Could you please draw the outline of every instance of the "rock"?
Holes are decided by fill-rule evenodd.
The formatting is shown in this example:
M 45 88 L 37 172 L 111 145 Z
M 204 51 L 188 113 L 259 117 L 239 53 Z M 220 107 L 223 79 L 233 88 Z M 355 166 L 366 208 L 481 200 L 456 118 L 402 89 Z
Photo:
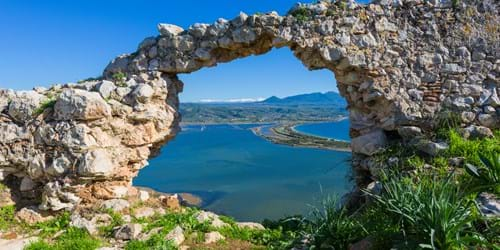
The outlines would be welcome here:
M 445 64 L 442 69 L 443 74 L 444 73 L 455 74 L 465 73 L 466 71 L 467 70 L 463 67 L 459 65 L 454 63 L 449 63 L 451 64 Z
M 177 246 L 181 245 L 185 240 L 184 232 L 182 228 L 179 226 L 177 226 L 167 234 L 165 238 L 166 240 L 170 241 Z
M 75 213 L 71 215 L 70 220 L 71 218 L 70 225 L 71 226 L 78 228 L 84 229 L 91 235 L 96 235 L 98 232 L 97 228 L 93 221 L 88 220 L 80 216 L 79 214 Z
M 29 238 L 9 239 L 0 239 L 0 249 L 17 250 L 22 250 L 26 248 L 31 242 L 36 242 L 38 239 L 38 237 L 29 237 Z
M 444 142 L 435 143 L 437 142 L 435 142 L 422 140 L 419 144 L 418 142 L 417 148 L 421 151 L 431 156 L 436 156 L 440 154 L 442 152 L 448 149 L 448 145 Z
M 492 132 L 489 128 L 481 126 L 471 125 L 461 130 L 462 133 L 461 133 L 464 138 L 469 139 L 481 139 L 489 137 L 493 137 L 493 133 Z
M 142 201 L 147 201 L 150 197 L 148 192 L 143 190 L 140 190 L 138 194 L 139 194 L 139 199 Z
M 237 222 L 236 225 L 241 228 L 244 228 L 258 230 L 265 230 L 265 228 L 262 224 L 253 222 Z
M 120 199 L 110 199 L 112 200 L 107 200 L 102 203 L 101 206 L 101 207 L 106 209 L 110 209 L 116 212 L 119 212 L 124 210 L 125 209 L 130 207 L 130 203 L 126 200 Z
M 45 216 L 47 217 L 42 216 L 38 209 L 33 207 L 25 207 L 18 211 L 17 211 L 15 215 L 16 219 L 29 225 L 33 225 L 37 223 L 46 221 L 52 218 L 51 216 Z
M 111 116 L 111 108 L 98 93 L 85 91 L 76 89 L 68 89 L 63 91 L 57 100 L 54 107 L 55 117 L 59 120 L 94 120 Z
M 21 182 L 20 189 L 21 192 L 27 191 L 30 191 L 34 189 L 36 185 L 30 177 L 26 176 L 24 177 L 23 178 Z
M 378 181 L 374 181 L 370 183 L 369 183 L 366 188 L 367 191 L 372 194 L 378 195 L 382 193 L 383 188 L 382 184 Z
M 138 237 L 142 231 L 142 226 L 141 224 L 133 223 L 129 223 L 122 226 L 121 226 L 114 231 L 114 237 L 115 239 L 124 240 L 133 240 L 138 239 Z
M 14 97 L 13 97 L 9 104 L 8 114 L 16 121 L 20 123 L 25 123 L 31 120 L 34 115 L 36 115 L 37 109 L 40 108 L 42 103 L 46 98 L 45 96 L 41 95 L 34 91 L 28 91 L 19 93 Z
M 492 194 L 484 192 L 480 194 L 479 195 L 477 199 L 477 200 L 481 213 L 488 217 L 500 217 L 500 199 L 493 194 Z
M 97 85 L 97 90 L 101 95 L 104 99 L 105 99 L 109 98 L 116 88 L 115 84 L 113 82 L 104 80 L 104 81 Z
M 80 160 L 80 163 L 78 167 L 78 174 L 84 176 L 88 176 L 92 177 L 101 176 L 103 177 L 111 175 L 114 169 L 114 166 L 106 150 L 102 149 L 97 149 L 95 150 L 91 150 L 84 154 Z
M 209 244 L 216 243 L 222 240 L 225 240 L 225 237 L 218 232 L 216 231 L 213 232 L 205 233 L 204 237 L 205 241 L 204 242 L 205 244 Z
M 150 86 L 146 84 L 140 84 L 133 90 L 132 95 L 137 102 L 144 103 L 148 102 L 151 97 L 153 96 L 154 92 L 154 91 L 151 86 Z
M 150 217 L 154 215 L 155 214 L 155 210 L 153 208 L 147 207 L 142 207 L 134 210 L 134 217 L 139 219 L 142 218 Z
M 196 219 L 199 221 L 197 222 L 203 223 L 208 221 L 211 222 L 211 225 L 216 228 L 220 228 L 226 226 L 228 226 L 228 224 L 222 221 L 217 214 L 210 212 L 205 211 L 201 211 L 197 214 Z
M 412 139 L 423 135 L 422 131 L 419 127 L 411 126 L 401 126 L 403 127 L 399 127 L 397 131 L 398 131 L 399 135 L 405 139 Z
M 62 156 L 53 160 L 52 164 L 48 166 L 45 170 L 45 172 L 52 176 L 59 176 L 66 172 L 69 168 L 70 168 L 71 164 L 70 160 L 64 156 Z
M 179 210 L 181 207 L 181 202 L 179 196 L 176 194 L 173 195 L 163 196 L 158 197 L 163 205 L 167 208 L 173 210 Z
M 500 125 L 496 118 L 493 115 L 489 114 L 480 114 L 477 119 L 478 119 L 479 123 L 483 126 L 492 128 L 499 127 Z
M 350 244 L 349 250 L 368 250 L 375 249 L 375 244 L 376 242 L 374 238 L 369 236 L 351 245 Z
M 382 130 L 376 130 L 366 134 L 353 138 L 351 141 L 351 145 L 353 152 L 364 154 L 369 156 L 374 154 L 383 148 L 387 144 L 387 140 L 385 134 Z
M 179 35 L 182 31 L 183 33 L 184 29 L 178 26 L 171 24 L 165 24 L 162 23 L 158 24 L 158 29 L 162 37 L 163 36 L 168 37 L 170 38 Z

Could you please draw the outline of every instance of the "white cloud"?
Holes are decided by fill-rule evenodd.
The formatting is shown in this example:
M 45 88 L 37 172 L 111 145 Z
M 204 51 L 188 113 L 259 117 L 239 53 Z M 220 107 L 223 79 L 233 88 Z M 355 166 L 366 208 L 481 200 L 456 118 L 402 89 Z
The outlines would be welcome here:
M 256 102 L 265 100 L 265 98 L 260 97 L 258 98 L 245 98 L 227 99 L 202 99 L 197 102 L 201 103 L 241 103 Z

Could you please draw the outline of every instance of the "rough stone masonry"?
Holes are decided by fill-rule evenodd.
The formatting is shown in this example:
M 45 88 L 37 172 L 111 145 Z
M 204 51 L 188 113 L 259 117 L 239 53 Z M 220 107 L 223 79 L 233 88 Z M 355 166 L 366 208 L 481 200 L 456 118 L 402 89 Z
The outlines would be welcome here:
M 213 24 L 194 24 L 186 30 L 172 24 L 158 24 L 159 36 L 144 39 L 136 52 L 117 57 L 104 69 L 103 78 L 25 91 L 0 90 L 0 178 L 23 200 L 30 200 L 46 210 L 72 209 L 78 204 L 86 204 L 98 199 L 109 199 L 124 196 L 132 189 L 131 182 L 150 157 L 179 131 L 178 96 L 184 85 L 176 76 L 247 56 L 263 54 L 274 48 L 289 47 L 308 69 L 328 69 L 334 73 L 340 93 L 347 101 L 350 114 L 354 170 L 357 178 L 357 189 L 377 180 L 377 175 L 384 164 L 378 164 L 372 156 L 392 141 L 408 144 L 418 141 L 419 149 L 431 155 L 446 147 L 443 143 L 422 139 L 435 128 L 439 115 L 445 112 L 452 113 L 460 119 L 465 136 L 491 136 L 491 129 L 500 128 L 500 17 L 498 0 L 449 1 L 445 0 L 379 0 L 367 5 L 359 5 L 349 1 L 320 1 L 314 4 L 297 4 L 285 17 L 274 13 L 248 15 L 243 13 L 231 20 L 219 19 Z

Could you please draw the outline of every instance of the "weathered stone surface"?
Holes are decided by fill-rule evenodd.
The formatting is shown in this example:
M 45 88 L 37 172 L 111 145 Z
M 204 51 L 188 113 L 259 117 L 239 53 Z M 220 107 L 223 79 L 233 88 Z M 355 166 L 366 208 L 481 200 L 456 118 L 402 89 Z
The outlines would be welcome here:
M 366 155 L 373 155 L 385 146 L 387 142 L 386 136 L 382 130 L 377 130 L 372 132 L 352 139 L 351 144 L 353 152 L 360 153 Z
M 127 208 L 130 207 L 130 203 L 126 200 L 122 199 L 110 199 L 112 200 L 107 200 L 102 203 L 101 206 L 103 208 L 107 209 L 111 209 L 116 212 L 118 212 L 122 211 Z
M 55 115 L 58 120 L 93 120 L 111 116 L 111 110 L 109 106 L 99 94 L 94 92 L 89 92 L 81 90 L 75 89 L 70 89 L 62 92 L 55 104 L 54 109 Z
M 493 194 L 484 192 L 479 195 L 477 199 L 479 206 L 481 212 L 485 215 L 489 217 L 496 217 L 500 216 L 500 199 Z
M 177 246 L 181 245 L 185 240 L 184 231 L 180 226 L 177 226 L 166 235 L 165 239 L 170 241 Z
M 80 164 L 78 168 L 78 173 L 83 176 L 89 176 L 93 177 L 100 176 L 108 176 L 112 173 L 113 169 L 113 164 L 111 158 L 105 150 L 91 150 L 83 155 L 80 160 Z
M 71 208 L 79 202 L 91 203 L 95 197 L 106 192 L 89 192 L 104 183 L 114 182 L 127 187 L 141 168 L 145 166 L 152 152 L 174 137 L 179 130 L 178 96 L 184 86 L 176 74 L 194 72 L 203 68 L 253 55 L 259 55 L 279 47 L 289 47 L 297 58 L 309 69 L 326 69 L 334 72 L 340 94 L 346 99 L 350 113 L 354 169 L 370 170 L 354 172 L 374 175 L 356 179 L 376 180 L 382 166 L 362 167 L 360 162 L 370 162 L 370 156 L 382 149 L 388 140 L 400 140 L 404 146 L 417 137 L 424 137 L 433 131 L 441 112 L 452 111 L 462 118 L 462 127 L 479 126 L 492 130 L 500 127 L 499 77 L 500 73 L 498 37 L 487 31 L 485 27 L 497 27 L 500 22 L 498 1 L 487 3 L 477 0 L 463 1 L 459 8 L 451 8 L 448 1 L 436 1 L 435 5 L 417 1 L 405 0 L 397 2 L 383 0 L 367 5 L 356 4 L 350 0 L 345 7 L 337 1 L 321 1 L 317 3 L 296 5 L 285 17 L 274 12 L 252 16 L 242 13 L 230 21 L 221 18 L 212 24 L 194 24 L 186 31 L 176 25 L 160 24 L 158 36 L 145 39 L 134 53 L 119 56 L 111 61 L 104 71 L 102 80 L 60 85 L 28 92 L 0 90 L 0 178 L 9 175 L 26 176 L 43 187 L 41 208 L 54 210 Z M 294 16 L 296 8 L 304 8 L 310 12 L 305 18 Z M 489 134 L 482 128 L 471 133 Z M 471 11 L 478 15 L 467 15 L 466 10 Z M 365 187 L 370 183 L 357 183 Z
M 141 224 L 133 223 L 128 223 L 116 229 L 114 233 L 114 237 L 115 239 L 126 240 L 131 240 L 138 239 L 138 237 L 142 231 L 142 226 Z
M 236 222 L 237 226 L 241 228 L 246 228 L 260 230 L 264 230 L 265 228 L 262 224 L 253 222 Z
M 225 239 L 225 237 L 223 235 L 216 231 L 213 232 L 205 233 L 204 238 L 204 243 L 207 244 L 215 243 Z
M 197 214 L 196 218 L 200 223 L 209 222 L 210 222 L 212 226 L 216 228 L 220 228 L 228 225 L 228 224 L 222 221 L 217 214 L 210 212 L 205 211 L 201 211 Z

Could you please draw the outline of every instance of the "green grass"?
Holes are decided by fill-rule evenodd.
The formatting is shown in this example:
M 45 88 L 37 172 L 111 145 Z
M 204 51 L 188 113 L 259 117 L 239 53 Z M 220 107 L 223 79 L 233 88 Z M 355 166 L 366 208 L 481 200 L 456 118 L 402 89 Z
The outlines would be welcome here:
M 44 238 L 50 237 L 56 233 L 60 231 L 64 230 L 68 228 L 70 223 L 70 213 L 68 212 L 64 212 L 53 219 L 46 221 L 37 223 L 31 228 L 36 230 L 40 230 L 40 234 L 39 235 Z
M 372 195 L 383 208 L 386 211 L 401 222 L 402 228 L 409 239 L 414 241 L 422 247 L 428 247 L 442 249 L 451 249 L 457 247 L 464 247 L 469 244 L 465 241 L 473 234 L 471 223 L 475 218 L 472 203 L 453 181 L 455 180 L 453 175 L 447 178 L 433 177 L 428 177 L 422 174 L 419 178 L 403 178 L 395 176 L 385 183 L 384 182 L 385 193 L 381 195 Z
M 497 135 L 493 138 L 489 138 L 470 140 L 465 139 L 455 130 L 453 129 L 448 131 L 447 137 L 449 142 L 449 149 L 447 153 L 448 157 L 464 157 L 466 162 L 475 165 L 480 165 L 481 161 L 479 155 L 480 153 L 489 152 L 495 152 L 500 153 L 500 137 L 498 136 L 498 132 L 494 133 Z
M 83 229 L 68 227 L 65 233 L 64 233 L 53 242 L 51 243 L 41 240 L 34 242 L 30 244 L 23 249 L 27 250 L 78 250 L 92 250 L 96 249 L 101 245 L 99 241 L 91 236 Z
M 145 241 L 133 240 L 128 242 L 125 248 L 127 250 L 164 250 L 177 249 L 177 247 L 170 241 L 166 241 L 165 239 L 165 235 L 161 234 L 158 234 L 154 235 L 149 239 Z
M 10 228 L 15 221 L 14 217 L 15 215 L 15 206 L 13 205 L 8 205 L 10 206 L 5 206 L 0 208 L 0 230 L 4 230 Z

